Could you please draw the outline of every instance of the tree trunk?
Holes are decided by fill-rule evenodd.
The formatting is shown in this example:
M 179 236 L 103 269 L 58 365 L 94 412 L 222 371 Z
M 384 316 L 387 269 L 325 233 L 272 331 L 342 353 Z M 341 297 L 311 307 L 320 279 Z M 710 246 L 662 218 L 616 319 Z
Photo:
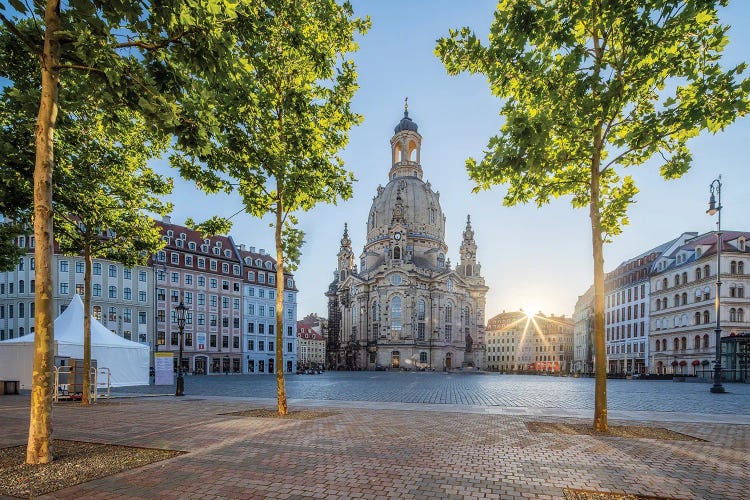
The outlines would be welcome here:
M 84 257 L 85 263 L 84 286 L 84 330 L 83 335 L 84 339 L 83 354 L 84 364 L 82 405 L 90 405 L 90 392 L 91 379 L 90 375 L 91 367 L 91 300 L 92 260 L 90 238 L 90 230 L 87 226 L 86 230 L 86 242 L 84 245 Z
M 591 191 L 590 212 L 594 267 L 594 336 L 595 358 L 595 387 L 594 430 L 598 432 L 606 432 L 608 428 L 606 387 L 607 381 L 607 362 L 605 342 L 604 299 L 605 292 L 604 285 L 604 265 L 600 207 L 599 203 L 600 189 L 600 174 L 599 169 L 600 161 L 599 148 L 601 132 L 601 125 L 597 125 L 596 129 L 595 148 L 591 170 Z
M 276 217 L 275 238 L 277 259 L 276 282 L 276 352 L 275 350 L 276 364 L 277 396 L 278 415 L 287 415 L 288 411 L 285 388 L 284 370 L 283 349 L 283 327 L 284 311 L 283 307 L 284 287 L 284 270 L 282 236 L 282 223 L 283 205 L 280 196 L 276 204 Z
M 57 115 L 60 45 L 55 37 L 61 26 L 59 0 L 49 0 L 46 7 L 44 44 L 41 65 L 42 90 L 36 128 L 36 154 L 33 180 L 34 184 L 34 227 L 36 268 L 35 273 L 36 286 L 35 299 L 35 332 L 29 431 L 26 462 L 30 464 L 48 463 L 53 459 L 52 446 L 52 398 L 54 351 L 54 316 L 52 266 L 53 249 L 52 175 L 54 162 L 53 149 L 53 138 Z

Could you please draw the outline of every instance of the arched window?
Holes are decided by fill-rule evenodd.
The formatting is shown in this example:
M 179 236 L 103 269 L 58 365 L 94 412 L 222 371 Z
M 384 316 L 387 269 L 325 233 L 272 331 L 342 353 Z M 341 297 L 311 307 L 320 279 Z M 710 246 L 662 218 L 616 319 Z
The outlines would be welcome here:
M 704 277 L 708 278 L 711 274 L 710 271 L 710 267 L 708 264 L 704 266 L 703 271 Z
M 656 301 L 656 310 L 660 310 L 661 308 L 661 301 L 662 300 L 658 299 Z
M 18 293 L 24 293 L 25 289 L 25 284 L 24 280 L 20 280 L 18 284 Z
M 401 259 L 401 250 L 399 246 L 397 246 L 394 248 L 393 257 L 394 259 L 399 260 Z
M 687 305 L 688 301 L 688 297 L 686 292 L 683 292 L 683 293 L 681 297 L 681 304 L 683 305 Z
M 699 335 L 696 335 L 694 338 L 694 342 L 693 349 L 697 349 L 696 350 L 700 348 L 701 340 Z
M 687 346 L 687 344 L 686 337 L 681 337 L 681 350 L 686 350 Z
M 445 332 L 445 342 L 452 342 L 452 326 L 453 321 L 452 314 L 452 306 L 449 302 L 445 307 L 445 326 L 444 324 Z
M 424 300 L 420 299 L 417 303 L 417 320 L 420 321 L 425 321 L 425 317 L 426 305 Z
M 740 285 L 737 286 L 737 297 L 739 298 L 743 298 L 744 296 L 744 286 L 740 284 Z
M 674 338 L 673 343 L 673 350 L 675 351 L 679 350 L 679 340 L 678 338 Z
M 402 300 L 400 296 L 396 296 L 391 299 L 390 309 L 391 321 L 391 330 L 396 333 L 400 333 L 402 326 Z
M 351 312 L 352 326 L 356 325 L 358 322 L 358 307 L 355 303 L 352 307 Z
M 737 274 L 737 262 L 735 261 L 731 261 L 730 266 L 730 274 Z
M 372 309 L 372 321 L 376 321 L 375 322 L 379 321 L 379 310 L 377 301 L 376 301 L 372 303 L 371 311 Z
M 688 280 L 687 272 L 683 272 L 682 275 L 682 283 L 685 284 L 689 281 Z
M 701 278 L 701 268 L 699 267 L 695 269 L 695 278 L 696 280 L 700 280 Z
M 742 308 L 738 308 L 737 311 L 737 321 L 740 322 L 744 322 L 744 311 Z
M 700 312 L 696 312 L 694 316 L 694 323 L 695 325 L 699 325 L 701 322 L 701 316 Z
M 676 307 L 680 305 L 680 296 L 679 294 L 675 294 L 674 299 L 674 306 Z
M 709 315 L 709 311 L 704 311 L 703 314 L 703 323 L 705 324 L 709 323 L 710 319 Z
M 655 349 L 657 352 L 661 350 L 661 342 L 660 340 L 656 340 Z
M 737 264 L 737 274 L 744 274 L 744 263 L 743 261 L 739 261 Z
M 679 286 L 680 284 L 680 278 L 679 274 L 676 274 L 674 277 L 674 284 L 675 286 Z
M 471 278 L 473 269 L 472 270 L 472 265 L 468 264 L 467 263 L 465 270 L 466 276 Z
M 667 304 L 667 299 L 666 297 L 662 299 L 662 308 L 665 309 L 668 307 Z
M 708 348 L 709 346 L 709 336 L 708 334 L 704 334 L 703 337 L 703 348 Z
M 667 289 L 668 287 L 668 281 L 666 277 L 662 279 L 662 289 Z

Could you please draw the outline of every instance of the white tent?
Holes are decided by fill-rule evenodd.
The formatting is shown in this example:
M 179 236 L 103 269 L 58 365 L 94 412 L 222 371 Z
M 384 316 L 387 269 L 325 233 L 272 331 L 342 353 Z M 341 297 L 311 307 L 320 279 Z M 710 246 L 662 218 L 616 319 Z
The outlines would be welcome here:
M 92 317 L 91 322 L 91 357 L 96 360 L 99 368 L 109 368 L 111 375 L 110 383 L 112 387 L 149 384 L 149 346 L 130 341 L 118 336 Z M 30 389 L 33 363 L 34 333 L 0 342 L 0 380 L 19 380 L 22 388 Z M 54 322 L 54 355 L 83 359 L 83 325 L 84 319 L 83 304 L 80 297 L 76 294 L 66 309 Z

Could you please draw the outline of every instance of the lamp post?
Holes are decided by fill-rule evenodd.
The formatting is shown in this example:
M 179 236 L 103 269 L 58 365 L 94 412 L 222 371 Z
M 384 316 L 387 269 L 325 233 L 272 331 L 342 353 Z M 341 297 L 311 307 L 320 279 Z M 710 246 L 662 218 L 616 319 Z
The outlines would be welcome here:
M 181 300 L 178 306 L 175 307 L 176 313 L 180 340 L 179 347 L 179 352 L 177 364 L 178 366 L 178 372 L 175 396 L 184 396 L 184 382 L 182 364 L 184 331 L 187 308 Z
M 721 334 L 720 311 L 721 267 L 720 263 L 722 238 L 721 227 L 721 211 L 722 207 L 721 202 L 721 175 L 710 184 L 710 196 L 709 207 L 706 213 L 711 216 L 718 214 L 716 237 L 717 235 L 717 249 L 716 253 L 717 257 L 715 312 L 716 317 L 715 340 L 715 345 L 716 355 L 714 371 L 714 383 L 710 390 L 711 393 L 724 393 L 725 390 L 721 382 Z M 718 206 L 716 198 L 718 196 Z

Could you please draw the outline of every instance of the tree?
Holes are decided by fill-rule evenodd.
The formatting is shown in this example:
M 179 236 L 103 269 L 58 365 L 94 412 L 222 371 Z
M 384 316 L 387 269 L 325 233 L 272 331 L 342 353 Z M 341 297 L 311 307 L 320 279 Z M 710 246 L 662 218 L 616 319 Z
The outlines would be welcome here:
M 724 70 L 720 64 L 728 28 L 718 23 L 717 9 L 727 0 L 580 0 L 567 2 L 503 0 L 498 3 L 487 46 L 468 28 L 450 31 L 449 36 L 438 40 L 436 51 L 450 75 L 465 71 L 486 75 L 493 94 L 505 100 L 501 110 L 505 120 L 498 135 L 490 139 L 483 160 L 467 159 L 468 176 L 476 183 L 475 191 L 503 183 L 509 186 L 502 203 L 508 206 L 533 201 L 540 207 L 551 199 L 570 194 L 574 208 L 589 207 L 594 264 L 595 313 L 594 324 L 596 375 L 594 430 L 607 431 L 604 301 L 603 244 L 618 234 L 627 221 L 627 210 L 638 191 L 631 177 L 618 172 L 627 167 L 642 165 L 655 156 L 661 160 L 660 173 L 666 179 L 678 178 L 690 168 L 692 159 L 686 142 L 705 130 L 716 133 L 747 112 L 750 87 L 743 64 Z
M 241 57 L 246 66 L 242 74 L 225 82 L 218 92 L 224 98 L 217 110 L 221 129 L 215 140 L 216 147 L 202 155 L 174 157 L 174 162 L 184 176 L 195 179 L 206 191 L 231 190 L 234 186 L 242 199 L 245 211 L 257 217 L 273 213 L 276 251 L 276 361 L 275 365 L 279 415 L 287 414 L 283 356 L 284 350 L 283 328 L 285 272 L 297 268 L 304 234 L 296 228 L 295 212 L 308 210 L 320 202 L 335 203 L 337 198 L 350 198 L 352 177 L 337 154 L 348 143 L 348 130 L 362 118 L 350 110 L 350 102 L 356 89 L 356 73 L 353 63 L 345 59 L 346 54 L 357 49 L 353 37 L 368 30 L 369 20 L 356 19 L 348 2 L 340 5 L 334 0 L 312 0 L 304 2 L 274 0 L 243 11 L 238 18 L 238 24 L 248 23 L 241 32 L 253 33 L 253 38 L 240 37 Z M 204 225 L 205 232 L 218 232 L 218 227 L 208 228 Z
M 93 258 L 104 258 L 122 263 L 129 267 L 146 264 L 147 258 L 162 248 L 164 244 L 159 231 L 148 213 L 168 214 L 172 204 L 162 202 L 159 197 L 171 193 L 172 180 L 161 177 L 147 167 L 148 160 L 167 150 L 168 142 L 163 134 L 150 138 L 143 119 L 125 109 L 118 110 L 120 121 L 130 123 L 128 130 L 114 137 L 110 136 L 94 101 L 88 106 L 80 105 L 75 115 L 60 121 L 61 136 L 58 140 L 57 169 L 53 178 L 58 189 L 54 203 L 56 238 L 62 251 L 69 255 L 83 255 L 85 264 L 84 281 L 84 364 L 82 405 L 90 404 L 91 338 L 91 287 Z
M 98 92 L 103 101 L 103 109 L 111 111 L 123 106 L 143 115 L 150 127 L 178 133 L 177 147 L 206 149 L 207 131 L 216 125 L 210 105 L 205 105 L 211 94 L 212 83 L 227 76 L 236 62 L 232 55 L 235 40 L 234 11 L 240 3 L 229 0 L 210 0 L 202 2 L 105 2 L 94 0 L 72 0 L 64 5 L 58 0 L 35 3 L 32 11 L 21 1 L 11 0 L 12 11 L 0 3 L 0 18 L 5 32 L 13 35 L 17 43 L 22 45 L 42 78 L 35 133 L 35 162 L 33 172 L 33 200 L 36 271 L 35 320 L 35 348 L 27 455 L 27 463 L 34 464 L 51 462 L 51 404 L 53 332 L 52 282 L 53 218 L 52 203 L 55 131 L 57 124 L 59 91 L 65 93 L 66 75 L 75 71 L 87 80 L 89 90 Z

